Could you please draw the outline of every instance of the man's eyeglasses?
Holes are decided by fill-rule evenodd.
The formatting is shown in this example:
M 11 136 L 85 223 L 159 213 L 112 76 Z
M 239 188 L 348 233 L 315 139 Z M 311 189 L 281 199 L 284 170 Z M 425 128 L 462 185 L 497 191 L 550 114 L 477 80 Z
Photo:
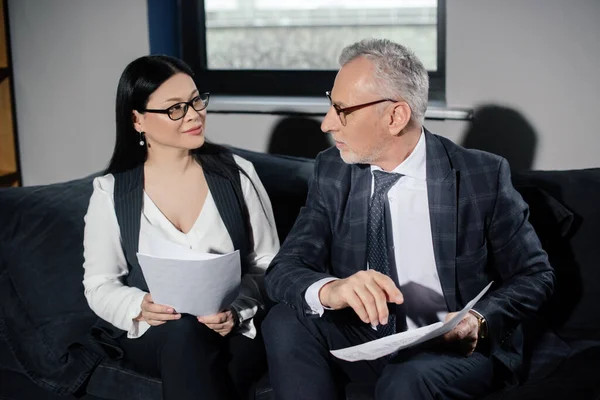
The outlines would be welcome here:
M 331 106 L 333 107 L 337 114 L 343 126 L 346 126 L 346 117 L 351 113 L 362 108 L 377 104 L 388 101 L 397 102 L 397 100 L 389 99 L 383 99 L 357 105 L 342 108 L 335 104 L 333 102 L 331 98 L 331 91 L 326 91 L 325 93 L 329 101 Z
M 141 110 L 142 112 L 159 113 L 168 115 L 170 119 L 175 121 L 180 119 L 184 117 L 187 113 L 190 106 L 196 111 L 199 112 L 203 110 L 208 107 L 210 93 L 206 92 L 208 93 L 203 93 L 195 97 L 188 102 L 183 102 L 177 103 L 173 105 L 166 109 L 161 110 L 155 109 L 147 109 Z

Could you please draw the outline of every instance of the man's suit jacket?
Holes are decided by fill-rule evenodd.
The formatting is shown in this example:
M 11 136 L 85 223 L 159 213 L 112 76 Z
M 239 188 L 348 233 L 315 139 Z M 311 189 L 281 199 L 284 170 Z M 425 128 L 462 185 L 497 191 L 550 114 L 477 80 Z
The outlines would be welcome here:
M 427 185 L 432 237 L 436 264 L 447 307 L 450 312 L 459 310 L 492 280 L 494 285 L 475 307 L 488 320 L 489 336 L 489 352 L 513 373 L 518 373 L 521 365 L 523 340 L 521 321 L 536 312 L 553 291 L 555 276 L 532 225 L 528 222 L 529 208 L 511 184 L 509 165 L 505 159 L 485 152 L 465 149 L 425 130 Z M 307 288 L 320 279 L 333 276 L 344 278 L 366 268 L 367 220 L 372 176 L 369 165 L 344 164 L 336 148 L 329 148 L 317 157 L 306 203 L 280 251 L 271 264 L 266 274 L 266 288 L 270 297 L 295 309 L 301 318 L 308 315 L 309 308 L 304 299 Z

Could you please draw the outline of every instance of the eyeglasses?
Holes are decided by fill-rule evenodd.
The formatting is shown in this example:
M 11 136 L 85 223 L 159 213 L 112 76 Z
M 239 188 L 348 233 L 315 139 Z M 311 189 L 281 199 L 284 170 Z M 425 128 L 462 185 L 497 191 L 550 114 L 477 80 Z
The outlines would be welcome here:
M 397 102 L 397 100 L 389 99 L 383 99 L 370 102 L 362 104 L 342 108 L 335 104 L 333 102 L 331 98 L 331 91 L 326 91 L 325 93 L 329 101 L 331 106 L 333 107 L 337 114 L 343 126 L 346 126 L 346 117 L 351 113 L 362 108 L 377 104 L 388 101 Z
M 157 109 L 145 109 L 140 111 L 145 112 L 167 114 L 170 119 L 175 121 L 180 119 L 184 117 L 187 113 L 190 106 L 196 111 L 199 112 L 207 108 L 209 101 L 210 93 L 206 92 L 199 95 L 195 97 L 191 100 L 187 102 L 183 102 L 177 103 L 166 109 L 161 110 Z

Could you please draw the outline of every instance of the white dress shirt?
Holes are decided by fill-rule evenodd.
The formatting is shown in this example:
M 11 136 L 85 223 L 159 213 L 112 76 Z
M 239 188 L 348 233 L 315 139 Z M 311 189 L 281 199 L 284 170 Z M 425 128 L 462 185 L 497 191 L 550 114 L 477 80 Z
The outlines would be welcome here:
M 396 274 L 400 287 L 409 283 L 415 283 L 420 287 L 427 288 L 444 298 L 435 262 L 429 208 L 426 175 L 426 139 L 423 130 L 415 148 L 408 158 L 395 168 L 392 172 L 402 174 L 401 178 L 391 187 L 387 195 L 392 225 L 396 270 L 391 272 Z M 305 294 L 305 299 L 312 312 L 321 316 L 324 312 L 324 308 L 319 299 L 319 291 L 327 283 L 337 279 L 333 277 L 323 279 L 316 282 L 308 288 Z M 408 329 L 419 327 L 411 319 L 407 318 Z M 438 318 L 443 321 L 447 310 L 438 314 Z M 420 302 L 418 298 L 405 299 L 411 303 Z M 371 166 L 371 171 L 382 170 L 376 166 Z M 374 179 L 372 179 L 371 194 L 374 189 Z
M 84 243 L 84 292 L 90 308 L 100 317 L 126 332 L 129 338 L 138 338 L 151 327 L 144 321 L 133 321 L 140 314 L 142 301 L 146 292 L 123 284 L 121 278 L 128 274 L 128 267 L 121 243 L 120 231 L 114 208 L 114 178 L 111 174 L 94 179 L 93 190 L 85 220 Z M 252 339 L 257 333 L 252 319 L 263 303 L 259 289 L 263 284 L 265 270 L 279 249 L 279 243 L 270 200 L 251 162 L 234 154 L 235 162 L 248 174 L 257 190 L 258 194 L 246 176 L 240 173 L 242 190 L 249 212 L 254 244 L 254 252 L 250 254 L 251 261 L 247 273 L 243 276 L 239 295 L 232 305 L 243 321 L 239 329 L 241 333 Z M 188 233 L 181 232 L 166 218 L 148 195 L 144 192 L 140 231 L 139 252 L 151 254 L 148 237 L 160 238 L 202 252 L 221 252 L 226 253 L 234 251 L 234 246 L 219 213 L 210 190 L 197 219 Z

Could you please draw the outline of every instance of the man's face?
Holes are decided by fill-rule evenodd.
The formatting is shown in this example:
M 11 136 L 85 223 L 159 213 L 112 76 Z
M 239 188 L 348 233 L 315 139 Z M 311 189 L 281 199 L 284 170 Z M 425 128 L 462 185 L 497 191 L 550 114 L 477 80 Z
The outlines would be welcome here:
M 322 132 L 331 133 L 343 161 L 350 164 L 357 163 L 374 164 L 380 159 L 391 138 L 387 130 L 385 122 L 386 117 L 383 111 L 391 103 L 383 103 L 356 110 L 345 116 L 347 124 L 343 125 L 333 106 L 330 108 L 321 125 Z M 331 94 L 332 103 L 343 108 L 375 101 L 383 98 L 376 92 L 373 81 L 373 64 L 368 60 L 362 57 L 354 60 L 342 67 L 336 77 Z

